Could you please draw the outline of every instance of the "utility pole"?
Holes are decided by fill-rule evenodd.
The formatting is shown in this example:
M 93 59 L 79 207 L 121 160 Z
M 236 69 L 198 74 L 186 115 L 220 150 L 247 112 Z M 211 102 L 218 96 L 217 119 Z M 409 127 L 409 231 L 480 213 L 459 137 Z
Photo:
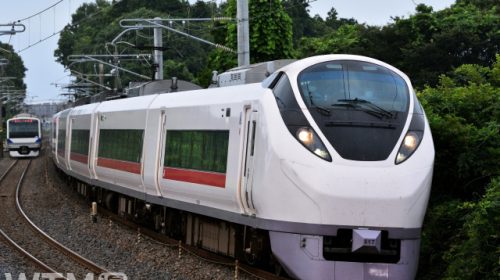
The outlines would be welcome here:
M 15 34 L 24 32 L 26 28 L 24 24 L 16 23 L 12 23 L 4 24 L 0 24 L 0 36 L 5 35 L 11 35 L 9 36 L 15 35 Z M 0 100 L 0 133 L 3 133 L 3 115 L 4 113 L 3 100 Z M 0 136 L 0 157 L 4 158 L 3 157 L 3 138 L 4 137 Z M 0 66 L 8 65 L 9 61 L 5 59 L 0 59 Z M 0 47 L 0 50 L 10 53 L 11 52 Z
M 163 54 L 162 33 L 162 27 L 158 26 L 154 28 L 154 64 L 156 65 L 157 69 L 156 73 L 155 74 L 155 80 L 163 80 Z M 156 23 L 160 24 L 162 23 L 161 18 L 158 17 L 154 18 L 154 19 Z
M 249 29 L 249 19 L 248 4 L 248 0 L 237 0 L 237 34 L 238 42 L 237 40 L 238 48 L 237 52 L 238 54 L 238 66 L 244 66 L 250 64 Z
M 24 32 L 26 28 L 24 24 L 16 23 L 9 23 L 7 24 L 0 24 L 0 36 L 3 35 L 14 35 L 17 33 L 19 33 Z

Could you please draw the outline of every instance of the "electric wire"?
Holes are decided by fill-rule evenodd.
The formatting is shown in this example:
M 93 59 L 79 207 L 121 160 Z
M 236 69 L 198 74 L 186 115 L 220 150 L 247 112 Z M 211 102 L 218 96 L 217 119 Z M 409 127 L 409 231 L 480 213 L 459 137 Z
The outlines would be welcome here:
M 48 10 L 56 6 L 65 0 L 61 0 L 57 2 L 41 11 L 34 14 L 25 18 L 18 20 L 15 22 L 20 22 L 31 19 L 32 18 L 43 13 Z
M 106 9 L 98 9 L 96 12 L 89 15 L 87 15 L 79 20 L 73 23 L 68 24 L 60 30 L 56 32 L 51 35 L 39 40 L 38 42 L 34 43 L 33 44 L 29 43 L 29 46 L 26 47 L 17 51 L 17 53 L 20 53 L 45 41 L 63 32 L 66 27 L 74 27 L 91 18 L 103 12 Z M 112 2 L 109 7 L 112 7 L 121 2 L 115 1 L 117 2 Z M 26 18 L 28 19 L 32 17 L 33 16 Z M 48 9 L 52 8 L 53 7 L 49 7 Z M 44 11 L 47 10 L 46 8 Z M 63 1 L 65 0 L 60 0 Z
M 98 9 L 95 13 L 88 15 L 74 23 L 70 23 L 60 30 L 50 35 L 40 39 L 38 42 L 31 44 L 31 37 L 29 33 L 28 46 L 17 51 L 18 54 L 29 49 L 59 34 L 68 26 L 72 27 L 76 26 L 85 21 L 101 13 L 105 9 Z M 28 17 L 18 20 L 18 22 L 29 20 L 34 17 L 41 14 L 50 9 L 53 8 L 65 0 L 61 0 L 43 10 Z M 204 31 L 209 31 L 215 29 L 221 29 L 226 26 L 223 25 L 219 27 L 207 28 L 202 27 L 197 30 L 201 32 Z M 268 17 L 269 12 L 264 15 L 260 15 L 255 17 L 249 17 L 249 21 L 259 19 L 264 17 Z M 172 14 L 185 9 L 189 10 L 189 6 L 187 7 L 183 7 L 176 9 L 170 11 Z M 297 4 L 286 7 L 283 9 L 287 10 L 292 8 L 304 4 L 302 3 L 297 3 Z M 121 3 L 119 1 L 111 2 L 110 7 L 112 7 L 119 3 Z M 312 3 L 319 0 L 310 0 L 303 3 L 307 4 Z M 192 29 L 192 24 L 189 28 Z M 54 12 L 55 15 L 55 9 Z M 27 32 L 30 33 L 30 31 Z

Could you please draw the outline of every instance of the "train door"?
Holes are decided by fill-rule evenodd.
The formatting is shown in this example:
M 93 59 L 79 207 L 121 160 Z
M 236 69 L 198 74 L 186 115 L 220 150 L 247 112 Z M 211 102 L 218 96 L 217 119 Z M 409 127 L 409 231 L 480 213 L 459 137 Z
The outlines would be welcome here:
M 165 150 L 166 148 L 165 144 L 166 142 L 166 120 L 167 118 L 165 109 L 162 109 L 160 113 L 159 126 L 159 130 L 157 150 L 161 152 L 158 156 L 156 166 L 157 170 L 155 180 L 156 191 L 159 196 L 164 196 L 161 191 L 161 180 L 163 179 Z
M 90 174 L 92 179 L 98 179 L 96 171 L 97 158 L 98 154 L 99 136 L 99 131 L 101 119 L 105 119 L 105 117 L 102 113 L 98 111 L 97 107 L 92 113 L 91 130 L 90 132 L 91 136 L 91 148 L 89 152 L 89 166 Z
M 246 214 L 253 215 L 255 214 L 255 208 L 253 203 L 252 186 L 253 188 L 254 167 L 255 145 L 256 134 L 258 126 L 258 112 L 250 107 L 245 109 L 244 140 L 244 150 L 242 177 L 240 184 L 240 200 L 243 206 L 243 209 Z
M 57 155 L 58 137 L 58 132 L 59 116 L 55 116 L 53 119 L 52 128 L 53 129 L 52 133 L 53 137 L 52 144 L 52 152 L 54 160 L 57 163 L 55 164 L 59 164 L 59 160 Z
M 68 170 L 72 170 L 73 168 L 71 161 L 71 157 L 72 141 L 72 132 L 74 124 L 75 118 L 70 116 L 69 119 L 68 129 L 67 134 L 67 147 L 68 147 L 66 151 L 67 151 L 65 157 L 66 155 L 66 160 L 68 168 Z

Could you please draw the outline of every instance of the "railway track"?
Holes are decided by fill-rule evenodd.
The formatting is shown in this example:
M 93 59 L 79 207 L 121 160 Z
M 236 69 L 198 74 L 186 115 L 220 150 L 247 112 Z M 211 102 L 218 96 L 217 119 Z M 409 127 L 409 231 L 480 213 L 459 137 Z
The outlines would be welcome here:
M 178 259 L 182 260 L 185 256 L 190 255 L 203 261 L 208 264 L 215 264 L 223 266 L 230 267 L 234 270 L 234 279 L 248 279 L 249 277 L 253 279 L 274 280 L 286 280 L 290 278 L 278 276 L 274 273 L 236 261 L 232 258 L 223 256 L 197 247 L 185 244 L 176 239 L 171 238 L 163 234 L 143 226 L 120 215 L 118 215 L 100 206 L 97 213 L 100 220 L 104 219 L 108 220 L 110 224 L 113 223 L 121 225 L 133 231 L 137 232 L 137 243 L 142 239 L 148 239 L 154 243 L 158 244 L 159 248 L 165 247 L 172 248 L 178 251 Z M 48 167 L 51 163 L 46 156 L 45 175 L 48 176 L 49 172 Z M 90 202 L 79 194 L 73 198 L 85 200 L 85 205 Z M 50 182 L 54 179 L 46 179 Z M 74 193 L 77 194 L 73 188 Z
M 175 247 L 179 250 L 179 259 L 184 255 L 189 254 L 210 263 L 233 267 L 235 271 L 235 275 L 234 279 L 238 279 L 240 275 L 245 274 L 251 276 L 255 279 L 268 280 L 284 280 L 289 279 L 277 275 L 268 271 L 239 262 L 231 258 L 222 256 L 199 248 L 198 247 L 184 244 L 178 240 L 169 237 L 163 234 L 154 231 L 148 228 L 142 226 L 121 216 L 111 212 L 103 208 L 99 208 L 98 214 L 114 222 L 122 225 L 132 230 L 136 230 L 138 234 L 138 239 L 143 238 L 148 238 L 157 242 L 160 246 Z
M 29 260 L 44 273 L 51 273 L 51 276 L 60 279 L 68 279 L 70 275 L 79 279 L 84 279 L 90 272 L 96 276 L 107 273 L 109 275 L 107 279 L 122 279 L 123 276 L 118 275 L 114 275 L 103 268 L 66 247 L 49 236 L 33 223 L 25 213 L 22 207 L 20 198 L 23 181 L 30 167 L 32 160 L 15 160 L 8 168 L 0 178 L 0 203 L 4 207 L 0 213 L 0 235 L 7 243 L 18 251 Z

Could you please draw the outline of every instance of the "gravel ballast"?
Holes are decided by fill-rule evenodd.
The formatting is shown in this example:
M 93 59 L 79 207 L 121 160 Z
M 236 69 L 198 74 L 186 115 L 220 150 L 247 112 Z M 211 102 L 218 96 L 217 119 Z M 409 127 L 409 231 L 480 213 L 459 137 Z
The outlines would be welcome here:
M 22 201 L 26 213 L 36 224 L 51 236 L 71 249 L 109 270 L 126 274 L 129 279 L 234 279 L 234 267 L 215 264 L 208 262 L 184 252 L 181 258 L 178 257 L 178 248 L 162 244 L 144 237 L 139 238 L 138 233 L 115 223 L 106 218 L 99 217 L 97 223 L 92 222 L 90 216 L 90 205 L 67 185 L 56 173 L 55 167 L 45 155 L 33 161 L 31 169 L 23 186 Z M 255 279 L 240 271 L 240 279 Z M 46 170 L 50 184 L 46 183 Z

